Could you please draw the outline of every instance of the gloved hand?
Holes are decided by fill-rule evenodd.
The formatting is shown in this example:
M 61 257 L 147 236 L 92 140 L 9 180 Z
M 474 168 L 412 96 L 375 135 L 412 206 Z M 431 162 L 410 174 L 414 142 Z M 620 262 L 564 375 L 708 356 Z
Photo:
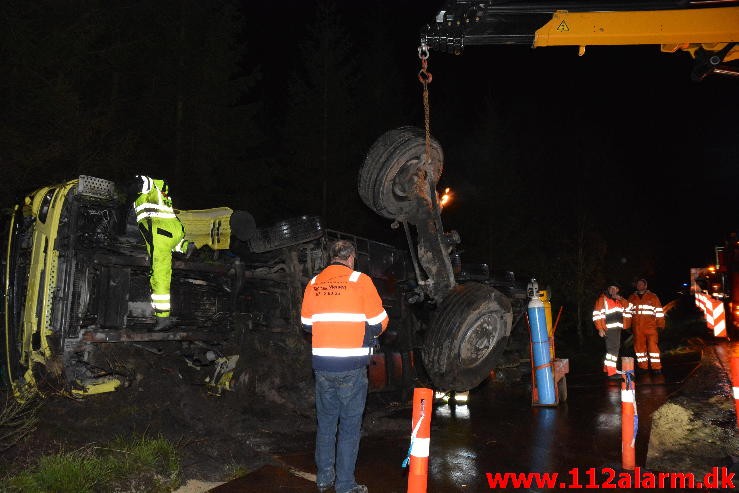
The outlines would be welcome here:
M 602 329 L 599 329 L 598 331 L 601 338 L 605 337 L 606 335 L 606 330 Z

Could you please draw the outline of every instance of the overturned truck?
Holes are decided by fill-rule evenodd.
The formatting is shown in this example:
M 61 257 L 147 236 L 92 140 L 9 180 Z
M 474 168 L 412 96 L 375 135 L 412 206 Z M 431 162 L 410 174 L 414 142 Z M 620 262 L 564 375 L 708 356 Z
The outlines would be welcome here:
M 199 249 L 190 257 L 173 254 L 172 311 L 178 319 L 172 331 L 155 332 L 149 296 L 149 259 L 126 195 L 110 180 L 86 176 L 36 190 L 4 215 L 2 367 L 2 380 L 19 400 L 38 390 L 40 382 L 54 372 L 70 391 L 80 396 L 114 390 L 125 380 L 99 349 L 117 345 L 155 346 L 174 344 L 190 364 L 216 367 L 209 385 L 233 388 L 234 372 L 259 362 L 243 359 L 239 367 L 236 363 L 250 332 L 262 330 L 302 337 L 299 313 L 304 285 L 328 263 L 328 244 L 339 237 L 354 240 L 358 249 L 357 268 L 372 276 L 392 322 L 370 364 L 371 390 L 407 388 L 420 378 L 438 390 L 467 390 L 480 384 L 494 368 L 526 306 L 526 291 L 511 275 L 491 276 L 486 265 L 463 265 L 455 251 L 460 235 L 444 232 L 435 187 L 441 174 L 443 157 L 440 145 L 412 126 L 387 131 L 372 145 L 359 172 L 359 195 L 367 206 L 405 231 L 409 249 L 324 228 L 318 216 L 294 217 L 267 227 L 258 227 L 250 213 L 223 208 L 176 212 L 185 227 L 186 235 Z M 309 357 L 309 340 L 294 349 Z

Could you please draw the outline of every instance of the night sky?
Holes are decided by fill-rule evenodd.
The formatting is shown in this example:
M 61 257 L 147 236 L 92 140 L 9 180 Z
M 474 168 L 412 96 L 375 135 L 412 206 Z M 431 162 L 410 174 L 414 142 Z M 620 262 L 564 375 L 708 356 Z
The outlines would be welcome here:
M 532 275 L 557 275 L 564 290 L 577 226 L 585 223 L 587 245 L 604 245 L 601 274 L 627 283 L 639 275 L 650 276 L 652 288 L 668 297 L 688 278 L 689 268 L 713 262 L 713 247 L 736 229 L 739 140 L 737 80 L 716 75 L 698 83 L 690 80 L 692 60 L 686 53 L 662 54 L 657 46 L 589 47 L 582 58 L 574 47 L 532 49 L 525 46 L 469 47 L 459 56 L 432 51 L 429 59 L 431 130 L 446 154 L 440 188 L 452 187 L 456 199 L 443 213 L 445 228 L 459 230 L 465 259 Z M 260 225 L 291 215 L 321 212 L 312 182 L 317 173 L 316 97 L 294 82 L 321 64 L 315 44 L 306 43 L 316 31 L 316 0 L 242 1 L 238 54 L 243 74 L 257 73 L 237 113 L 219 103 L 219 80 L 208 73 L 229 63 L 216 49 L 227 45 L 224 25 L 207 25 L 202 3 L 169 0 L 154 4 L 122 2 L 114 13 L 108 2 L 69 6 L 49 1 L 45 10 L 17 0 L 4 4 L 3 72 L 14 75 L 0 85 L 6 97 L 0 159 L 10 178 L 1 188 L 7 194 L 79 173 L 104 174 L 113 179 L 147 168 L 170 179 L 183 208 L 224 205 L 251 210 Z M 337 143 L 328 177 L 337 185 L 328 195 L 336 202 L 325 224 L 395 244 L 400 234 L 360 203 L 354 181 L 365 152 L 382 132 L 404 125 L 424 126 L 417 50 L 423 25 L 431 23 L 444 2 L 423 0 L 337 1 L 333 27 L 344 36 L 328 50 L 342 55 L 334 74 L 352 81 L 351 100 L 338 90 L 328 99 L 336 116 L 329 135 Z M 192 119 L 180 128 L 168 121 L 175 116 L 174 92 Z M 49 130 L 59 137 L 36 150 L 35 138 L 46 139 L 52 119 L 58 124 Z M 187 29 L 179 30 L 178 15 L 189 12 Z M 228 123 L 252 121 L 254 128 Z M 230 5 L 229 0 L 219 0 L 211 5 Z M 42 35 L 47 28 L 59 37 Z M 191 44 L 182 52 L 182 39 Z

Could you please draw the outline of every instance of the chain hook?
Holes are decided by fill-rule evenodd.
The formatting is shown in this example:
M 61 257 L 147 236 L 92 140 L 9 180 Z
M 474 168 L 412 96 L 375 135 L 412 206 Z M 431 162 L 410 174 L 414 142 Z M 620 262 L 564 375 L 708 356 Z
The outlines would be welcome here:
M 428 58 L 430 57 L 428 46 L 423 38 L 418 49 L 418 55 L 421 61 L 421 69 L 418 74 L 418 78 L 423 87 L 424 124 L 425 130 L 425 147 L 424 160 L 426 164 L 430 164 L 431 158 L 431 143 L 430 120 L 430 110 L 428 85 L 432 80 L 432 76 L 428 69 Z
M 418 56 L 421 61 L 421 70 L 419 71 L 418 78 L 421 83 L 425 86 L 432 81 L 432 77 L 431 73 L 427 71 L 428 63 L 428 59 L 430 55 L 428 46 L 423 39 L 421 44 L 418 48 Z
M 418 48 L 418 55 L 421 60 L 425 60 L 429 58 L 430 55 L 428 46 L 425 41 L 426 40 L 422 40 L 420 45 Z

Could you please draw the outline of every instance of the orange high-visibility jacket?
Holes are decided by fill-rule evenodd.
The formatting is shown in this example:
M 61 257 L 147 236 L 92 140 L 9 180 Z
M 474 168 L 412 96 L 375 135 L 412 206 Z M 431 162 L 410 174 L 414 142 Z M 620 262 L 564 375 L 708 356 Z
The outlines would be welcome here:
M 632 327 L 635 332 L 648 333 L 653 332 L 657 329 L 661 329 L 665 327 L 665 319 L 662 305 L 657 295 L 647 289 L 641 296 L 636 292 L 632 293 L 628 299 L 631 305 L 629 310 L 632 317 Z
M 593 311 L 593 320 L 596 330 L 621 329 L 629 329 L 631 326 L 631 314 L 629 309 L 629 302 L 624 299 L 618 300 L 612 299 L 605 294 L 601 294 L 596 301 Z
M 375 340 L 388 326 L 388 316 L 382 305 L 382 301 L 370 277 L 341 264 L 330 264 L 306 285 L 301 312 L 301 321 L 305 330 L 312 333 L 313 369 L 325 371 L 346 371 L 369 365 L 370 348 Z

